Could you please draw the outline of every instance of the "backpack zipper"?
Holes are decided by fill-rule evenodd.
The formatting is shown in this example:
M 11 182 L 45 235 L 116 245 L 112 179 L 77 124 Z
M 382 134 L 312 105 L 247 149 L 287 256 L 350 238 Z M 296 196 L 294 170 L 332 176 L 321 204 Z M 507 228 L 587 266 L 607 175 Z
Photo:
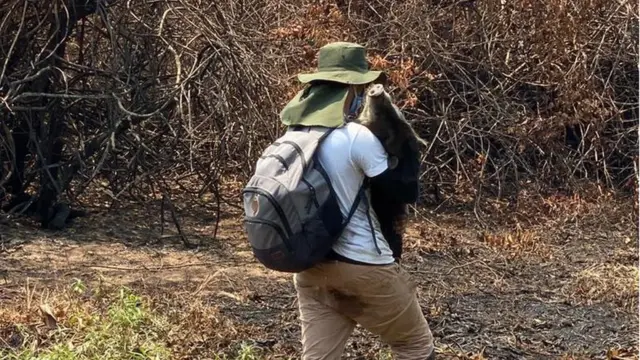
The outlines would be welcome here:
M 318 208 L 320 207 L 316 194 L 315 189 L 311 183 L 309 182 L 303 177 L 302 180 L 307 186 L 311 192 L 312 200 L 317 209 Z
M 303 169 L 306 169 L 307 165 L 302 148 L 301 149 L 299 145 L 292 141 L 286 140 L 287 141 L 278 142 L 274 142 L 273 145 L 279 146 L 283 144 L 287 144 L 293 147 L 298 154 L 300 158 L 302 163 Z
M 248 187 L 242 192 L 244 193 L 248 192 L 257 193 L 267 198 L 274 208 L 280 217 L 283 224 L 288 235 L 292 237 L 292 231 L 290 227 L 289 223 L 286 218 L 285 214 L 279 203 L 275 200 L 271 194 L 259 188 L 253 187 Z
M 291 145 L 295 149 L 299 156 L 302 163 L 303 169 L 306 169 L 307 165 L 304 155 L 304 153 L 303 151 L 298 144 L 292 141 L 286 140 L 281 143 Z
M 262 219 L 258 219 L 253 217 L 245 217 L 244 221 L 248 223 L 252 223 L 266 225 L 271 227 L 275 229 L 281 237 L 283 240 L 283 242 L 288 251 L 292 252 L 293 251 L 291 246 L 289 242 L 289 238 L 286 237 L 280 226 L 274 222 Z
M 260 156 L 260 159 L 266 159 L 271 157 L 276 159 L 281 163 L 285 170 L 286 172 L 289 169 L 287 164 L 286 163 L 286 162 L 283 157 L 277 154 L 270 154 L 272 155 L 264 156 Z

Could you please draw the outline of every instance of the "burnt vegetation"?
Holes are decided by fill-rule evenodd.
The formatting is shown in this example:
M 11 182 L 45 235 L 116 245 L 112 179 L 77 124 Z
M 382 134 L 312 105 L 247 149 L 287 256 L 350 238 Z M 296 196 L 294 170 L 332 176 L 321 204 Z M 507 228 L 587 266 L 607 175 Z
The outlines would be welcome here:
M 112 204 L 131 200 L 146 203 L 159 199 L 172 210 L 172 199 L 179 195 L 195 199 L 209 193 L 212 215 L 219 220 L 222 203 L 237 203 L 237 195 L 220 191 L 225 179 L 245 180 L 262 148 L 283 131 L 276 114 L 300 86 L 292 75 L 314 68 L 316 50 L 329 41 L 343 40 L 358 42 L 369 47 L 371 67 L 388 70 L 392 94 L 429 147 L 423 160 L 425 193 L 423 202 L 468 207 L 480 216 L 487 211 L 484 199 L 499 198 L 515 202 L 524 186 L 546 193 L 576 191 L 587 181 L 631 194 L 637 186 L 638 134 L 638 16 L 636 4 L 629 1 L 593 0 L 536 1 L 414 1 L 282 1 L 260 0 L 203 2 L 190 0 L 129 2 L 114 0 L 54 0 L 40 3 L 27 0 L 1 0 L 0 9 L 0 205 L 4 214 L 33 216 L 44 228 L 61 229 L 74 217 L 84 214 L 75 208 L 89 189 L 109 198 Z
M 421 160 L 423 188 L 419 205 L 411 207 L 404 234 L 402 263 L 419 285 L 419 299 L 436 338 L 438 356 L 444 359 L 638 359 L 638 325 L 638 13 L 637 2 L 614 0 L 361 1 L 187 0 L 157 1 L 87 0 L 0 0 L 0 358 L 93 358 L 102 354 L 179 359 L 210 358 L 276 359 L 300 354 L 299 320 L 291 277 L 266 271 L 252 259 L 241 223 L 240 192 L 263 148 L 283 132 L 277 114 L 301 87 L 294 75 L 315 70 L 317 49 L 330 41 L 348 40 L 368 46 L 371 66 L 388 72 L 390 93 L 427 146 Z M 389 358 L 375 337 L 357 330 L 347 348 L 346 358 Z M 69 231 L 51 232 L 85 213 Z

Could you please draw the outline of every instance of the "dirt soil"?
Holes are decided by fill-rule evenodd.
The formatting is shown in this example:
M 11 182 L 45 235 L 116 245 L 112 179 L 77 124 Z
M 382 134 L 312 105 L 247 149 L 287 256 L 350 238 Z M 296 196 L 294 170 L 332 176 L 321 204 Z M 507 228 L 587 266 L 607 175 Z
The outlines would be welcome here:
M 596 204 L 570 203 L 545 217 L 480 228 L 474 214 L 421 210 L 408 228 L 403 264 L 419 283 L 419 298 L 434 334 L 440 359 L 638 359 L 638 247 L 637 218 L 631 203 L 611 201 Z M 0 225 L 0 304 L 4 307 L 21 306 L 25 301 L 25 288 L 42 295 L 80 279 L 89 284 L 125 285 L 150 298 L 158 312 L 162 312 L 176 325 L 167 336 L 167 342 L 178 358 L 200 359 L 248 341 L 262 348 L 269 358 L 296 357 L 300 349 L 296 302 L 291 275 L 267 271 L 253 260 L 242 230 L 240 212 L 230 207 L 213 240 L 214 220 L 195 211 L 180 213 L 183 230 L 191 241 L 203 244 L 195 250 L 185 249 L 172 226 L 165 230 L 165 236 L 160 236 L 158 212 L 142 213 L 134 208 L 115 211 L 93 211 L 89 217 L 79 219 L 71 228 L 57 233 L 36 229 L 23 219 Z M 374 337 L 358 328 L 345 349 L 345 359 L 371 359 L 384 346 Z

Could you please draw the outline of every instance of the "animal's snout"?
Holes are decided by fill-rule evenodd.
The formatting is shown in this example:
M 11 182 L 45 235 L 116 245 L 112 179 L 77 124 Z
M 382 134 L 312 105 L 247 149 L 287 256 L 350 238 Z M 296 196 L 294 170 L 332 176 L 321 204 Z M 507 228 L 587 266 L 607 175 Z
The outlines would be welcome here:
M 368 90 L 367 95 L 370 97 L 376 97 L 382 95 L 384 91 L 384 86 L 381 84 L 375 84 Z

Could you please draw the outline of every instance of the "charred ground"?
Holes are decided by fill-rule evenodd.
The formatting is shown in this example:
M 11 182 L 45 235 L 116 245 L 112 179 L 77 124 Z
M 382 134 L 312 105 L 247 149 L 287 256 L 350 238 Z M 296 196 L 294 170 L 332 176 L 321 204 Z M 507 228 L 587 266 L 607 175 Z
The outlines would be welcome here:
M 486 219 L 494 225 L 481 229 L 474 213 L 441 214 L 425 208 L 414 214 L 408 233 L 403 264 L 419 282 L 421 303 L 436 338 L 438 352 L 443 359 L 637 359 L 638 343 L 638 247 L 634 205 L 629 199 L 606 196 L 588 202 L 577 196 L 558 196 L 541 201 L 532 199 L 509 220 Z M 239 358 L 247 352 L 258 359 L 295 358 L 300 350 L 296 303 L 290 276 L 267 271 L 253 261 L 242 231 L 239 210 L 228 207 L 219 227 L 217 240 L 211 241 L 214 223 L 198 214 L 198 208 L 181 208 L 182 230 L 189 240 L 202 246 L 190 251 L 180 241 L 175 227 L 166 228 L 161 237 L 159 219 L 133 208 L 110 212 L 95 208 L 90 217 L 79 219 L 74 227 L 60 234 L 37 230 L 19 220 L 2 226 L 1 280 L 0 353 L 16 355 L 32 346 L 44 352 L 61 339 L 80 344 L 82 331 L 73 325 L 73 310 L 79 301 L 90 314 L 104 314 L 122 286 L 132 290 L 159 320 L 146 326 L 159 332 L 155 342 L 168 349 L 171 359 Z M 384 359 L 387 353 L 374 337 L 358 329 L 347 347 L 346 359 Z M 48 304 L 58 324 L 52 330 L 42 318 L 40 304 Z M 79 281 L 85 286 L 80 295 L 70 290 Z M 518 221 L 519 216 L 529 219 L 529 223 Z

